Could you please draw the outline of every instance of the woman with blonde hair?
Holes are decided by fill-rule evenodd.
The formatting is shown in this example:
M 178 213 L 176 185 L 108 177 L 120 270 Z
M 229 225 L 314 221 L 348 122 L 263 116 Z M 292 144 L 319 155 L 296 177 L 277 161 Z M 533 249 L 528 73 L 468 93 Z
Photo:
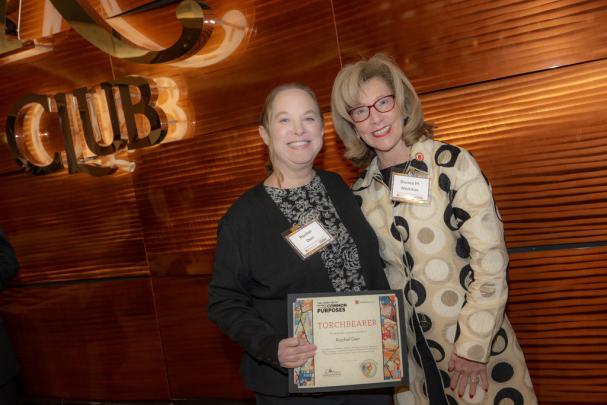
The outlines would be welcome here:
M 491 188 L 473 157 L 462 148 L 433 140 L 433 127 L 425 122 L 422 107 L 414 88 L 399 67 L 386 56 L 378 55 L 343 67 L 335 79 L 332 95 L 332 116 L 336 131 L 346 147 L 345 156 L 365 170 L 352 187 L 364 213 L 379 239 L 380 251 L 391 288 L 403 288 L 407 299 L 407 341 L 409 352 L 410 390 L 396 395 L 400 404 L 443 404 L 494 403 L 533 404 L 537 403 L 523 355 L 512 328 L 504 313 L 508 292 L 506 276 L 508 257 L 504 239 L 502 222 L 493 200 Z

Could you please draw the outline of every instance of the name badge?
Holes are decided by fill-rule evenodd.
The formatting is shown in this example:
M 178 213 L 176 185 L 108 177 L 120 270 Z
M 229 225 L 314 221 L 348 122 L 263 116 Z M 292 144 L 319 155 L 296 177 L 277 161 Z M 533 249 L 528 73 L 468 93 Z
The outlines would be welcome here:
M 409 174 L 394 172 L 392 172 L 391 181 L 391 199 L 397 201 L 407 202 L 421 204 L 429 203 L 429 190 L 430 180 L 428 177 L 414 176 Z
M 325 230 L 318 220 L 315 220 L 302 227 L 298 225 L 286 232 L 283 236 L 299 256 L 304 260 L 323 248 L 334 240 L 334 237 Z

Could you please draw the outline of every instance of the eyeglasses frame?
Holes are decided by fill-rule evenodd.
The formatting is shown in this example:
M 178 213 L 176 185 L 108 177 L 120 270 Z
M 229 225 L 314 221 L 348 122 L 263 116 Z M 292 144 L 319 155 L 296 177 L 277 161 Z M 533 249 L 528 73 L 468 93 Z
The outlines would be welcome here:
M 371 111 L 372 106 L 377 112 L 382 113 L 386 113 L 392 111 L 396 105 L 395 94 L 388 94 L 390 95 L 383 96 L 377 99 L 373 104 L 369 105 L 365 105 L 357 106 L 347 110 L 348 114 L 352 119 L 354 123 L 360 123 L 366 121 L 370 117 Z M 365 118 L 361 120 L 356 121 L 350 112 L 362 107 L 366 107 L 368 112 Z M 393 101 L 393 106 L 389 109 L 384 111 L 380 111 L 375 105 L 386 98 L 391 98 Z

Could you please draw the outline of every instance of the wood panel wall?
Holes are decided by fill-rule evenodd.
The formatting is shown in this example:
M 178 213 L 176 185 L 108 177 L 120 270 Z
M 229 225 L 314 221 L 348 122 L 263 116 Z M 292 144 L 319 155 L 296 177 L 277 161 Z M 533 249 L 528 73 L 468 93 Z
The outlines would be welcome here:
M 172 398 L 251 398 L 238 376 L 239 348 L 222 336 L 204 315 L 215 244 L 216 222 L 235 198 L 264 177 L 265 150 L 256 132 L 258 113 L 266 93 L 276 84 L 294 81 L 306 82 L 316 90 L 327 120 L 326 145 L 317 163 L 352 182 L 358 171 L 341 157 L 343 149 L 330 124 L 329 103 L 332 80 L 343 64 L 382 51 L 395 57 L 421 94 L 427 118 L 437 125 L 437 138 L 467 148 L 475 155 L 493 186 L 496 201 L 504 219 L 508 247 L 511 251 L 509 315 L 528 361 L 530 372 L 541 404 L 607 404 L 607 320 L 604 290 L 607 286 L 607 74 L 607 2 L 603 0 L 446 0 L 369 2 L 360 0 L 259 1 L 209 1 L 211 8 L 241 7 L 252 22 L 250 40 L 227 60 L 204 68 L 138 65 L 110 57 L 84 40 L 64 21 L 45 31 L 43 22 L 51 4 L 45 0 L 22 0 L 21 37 L 52 45 L 52 51 L 0 66 L 0 127 L 3 131 L 8 110 L 22 94 L 66 92 L 131 74 L 174 78 L 191 104 L 191 138 L 132 153 L 137 171 L 100 177 L 62 172 L 39 177 L 18 171 L 5 143 L 0 141 L 0 224 L 16 248 L 22 267 L 20 275 L 0 297 L 0 311 L 22 363 L 21 378 L 28 397 L 94 400 L 168 400 Z M 131 25 L 161 46 L 167 46 L 179 35 L 172 6 L 130 18 Z M 142 0 L 114 1 L 122 11 L 148 2 Z M 89 1 L 102 17 L 108 17 L 104 0 Z

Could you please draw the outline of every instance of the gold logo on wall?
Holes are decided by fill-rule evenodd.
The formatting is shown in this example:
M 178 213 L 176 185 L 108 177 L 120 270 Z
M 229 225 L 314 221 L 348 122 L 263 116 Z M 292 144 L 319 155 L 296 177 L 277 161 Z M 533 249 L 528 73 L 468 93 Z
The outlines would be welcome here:
M 118 169 L 133 171 L 136 165 L 126 159 L 126 151 L 157 145 L 164 140 L 179 140 L 185 136 L 188 128 L 186 113 L 179 103 L 180 90 L 171 78 L 146 79 L 140 76 L 129 76 L 110 82 L 103 83 L 93 88 L 80 88 L 68 93 L 58 93 L 53 96 L 41 95 L 30 95 L 22 97 L 12 108 L 7 118 L 6 129 L 9 147 L 23 169 L 34 174 L 47 174 L 68 168 L 69 173 L 85 172 L 94 175 L 104 175 L 113 173 Z
M 48 0 L 54 7 L 45 7 L 34 16 L 22 16 L 20 12 L 21 0 L 0 0 L 0 20 L 4 22 L 9 13 L 13 19 L 32 19 L 55 27 L 53 31 L 48 31 L 48 27 L 37 35 L 47 36 L 57 32 L 61 24 L 52 16 L 63 17 L 76 32 L 102 51 L 116 58 L 136 63 L 149 64 L 167 63 L 179 67 L 193 68 L 209 66 L 218 63 L 236 52 L 246 41 L 252 31 L 252 25 L 254 18 L 254 9 L 251 5 L 251 0 L 232 0 L 219 2 L 217 9 L 200 0 L 155 0 L 129 10 L 124 11 L 116 0 L 98 0 L 97 8 L 91 7 L 90 0 Z M 153 10 L 165 8 L 178 2 L 175 13 L 181 27 L 181 34 L 174 44 L 163 49 L 148 36 L 152 27 L 145 24 L 137 26 L 126 20 L 134 14 L 145 16 Z M 17 34 L 8 36 L 3 29 L 0 33 L 0 63 L 10 63 L 15 60 L 50 51 L 48 40 L 40 42 L 40 38 L 18 38 Z M 24 51 L 32 47 L 39 48 L 37 52 L 22 52 L 17 56 L 15 52 Z M 100 13 L 108 16 L 105 20 Z
M 201 1 L 195 0 L 184 0 L 179 3 L 176 10 L 176 15 L 183 28 L 178 40 L 171 46 L 165 49 L 157 51 L 145 49 L 134 44 L 124 38 L 110 27 L 104 20 L 99 17 L 93 9 L 82 0 L 50 0 L 57 10 L 69 23 L 71 27 L 92 44 L 106 53 L 114 57 L 138 63 L 150 64 L 163 63 L 185 58 L 195 53 L 205 45 L 213 31 L 213 24 L 205 23 L 205 13 L 209 13 L 209 7 Z

